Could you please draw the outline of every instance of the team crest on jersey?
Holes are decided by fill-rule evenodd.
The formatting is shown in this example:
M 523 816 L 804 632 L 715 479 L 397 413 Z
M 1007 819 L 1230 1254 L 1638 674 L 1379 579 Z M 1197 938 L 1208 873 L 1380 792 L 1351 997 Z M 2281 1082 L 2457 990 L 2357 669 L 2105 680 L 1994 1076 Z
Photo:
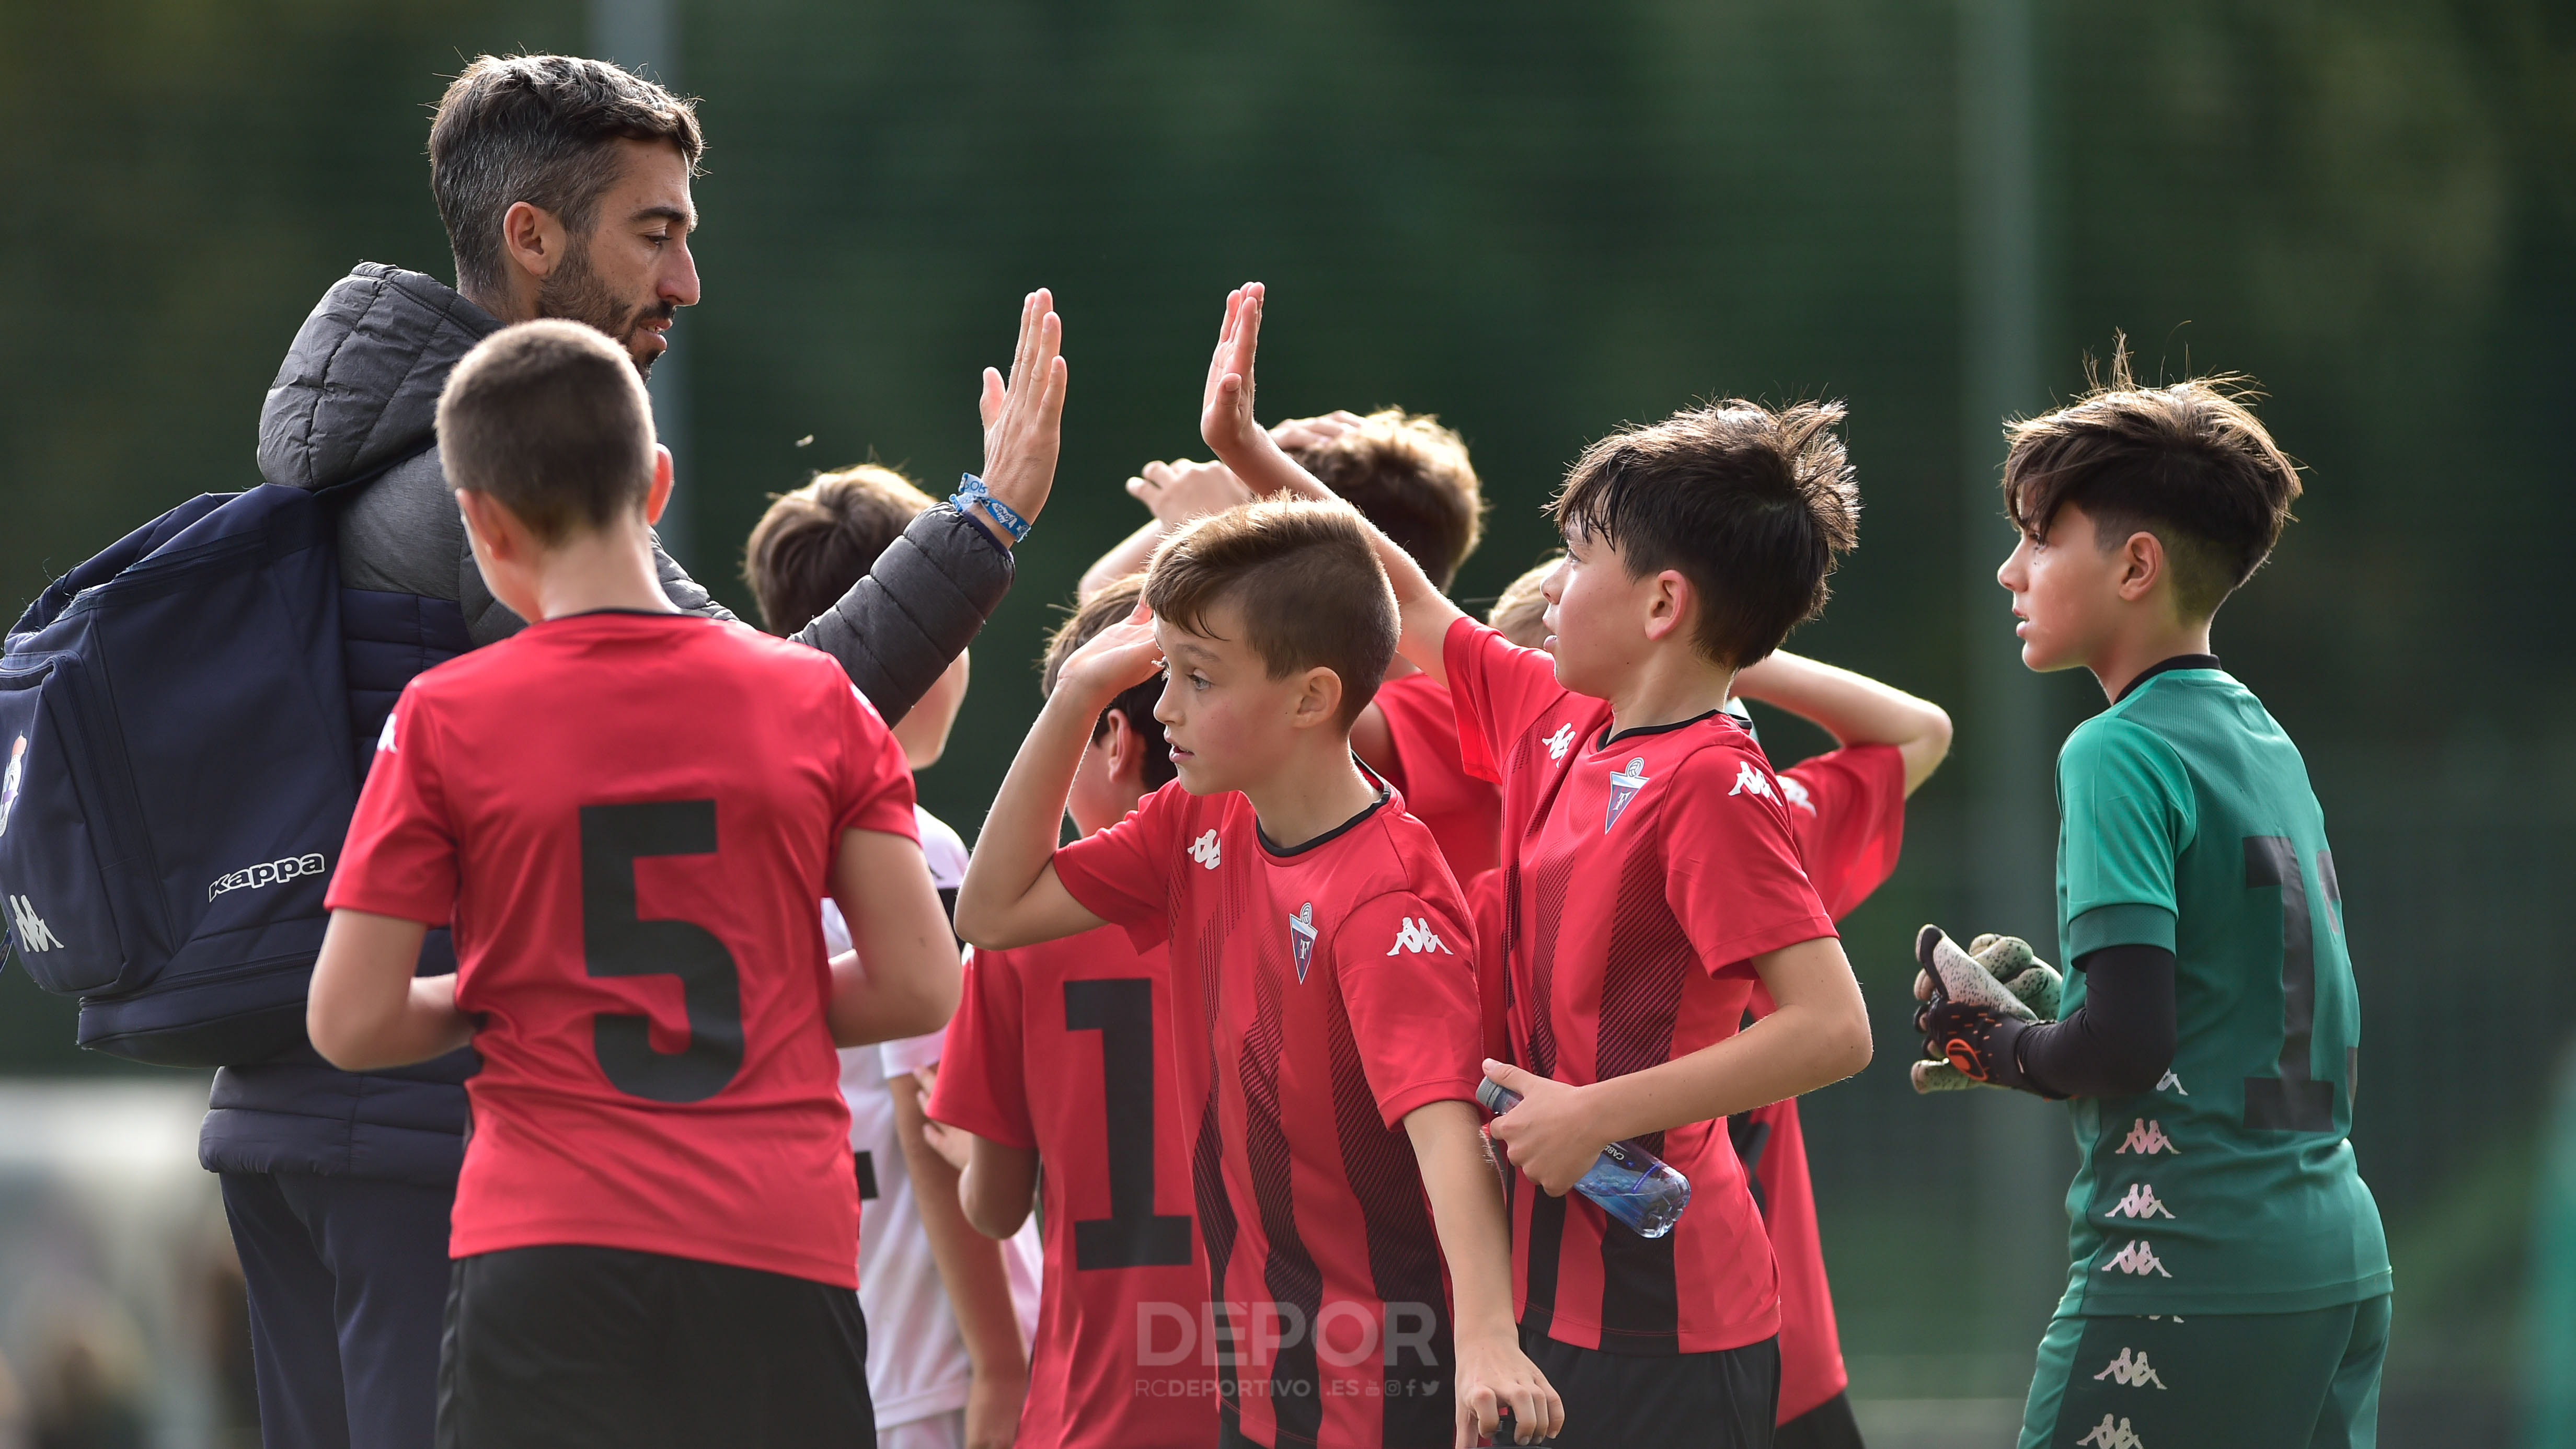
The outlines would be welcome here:
M 17 736 L 12 745 L 4 773 L 0 773 L 0 836 L 4 836 L 14 806 L 22 791 L 29 738 L 24 734 Z
M 1574 726 L 1570 723 L 1564 723 L 1552 734 L 1544 739 L 1551 762 L 1561 762 L 1570 749 L 1575 737 Z
M 1302 984 L 1307 978 L 1317 934 L 1313 922 L 1313 905 L 1309 902 L 1302 905 L 1298 914 L 1288 919 L 1290 938 L 1296 966 L 1298 980 Z
M 1606 834 L 1650 778 L 1643 773 L 1645 762 L 1643 757 L 1633 757 L 1622 772 L 1614 773 L 1608 777 L 1610 790 L 1604 828 Z

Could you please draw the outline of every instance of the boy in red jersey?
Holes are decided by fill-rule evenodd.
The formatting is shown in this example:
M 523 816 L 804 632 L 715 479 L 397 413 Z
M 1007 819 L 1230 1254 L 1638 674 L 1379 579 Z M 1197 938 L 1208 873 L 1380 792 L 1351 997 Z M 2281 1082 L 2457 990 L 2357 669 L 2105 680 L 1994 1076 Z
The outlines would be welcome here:
M 1046 1259 L 1027 1399 L 1019 1417 L 1017 1444 L 1075 1449 L 1203 1449 L 1217 1435 L 1217 1400 L 1192 1363 L 1175 1366 L 1163 1353 L 1195 1329 L 1208 1284 L 1192 1221 L 1189 1144 L 1196 1102 L 1181 1093 L 1182 1043 L 1197 1025 L 1176 1015 L 1165 945 L 1138 948 L 1122 930 L 1106 927 L 1010 951 L 972 952 L 958 1012 L 950 1022 L 928 1107 L 935 1145 L 965 1147 L 958 1189 L 968 1222 L 996 1239 L 1018 1232 L 1042 1188 Z M 1174 774 L 1149 681 L 1121 693 L 1099 716 L 1072 785 L 1067 812 L 1085 837 L 1109 828 Z M 1050 641 L 1041 686 L 1050 695 L 1067 660 L 1085 641 L 1133 615 L 1143 582 L 1133 577 L 1091 597 Z
M 1270 430 L 1277 443 L 1407 554 L 1445 591 L 1480 541 L 1485 502 L 1463 438 L 1431 416 L 1388 407 L 1364 416 L 1346 411 L 1281 423 Z M 1445 689 L 1399 658 L 1352 726 L 1352 745 L 1365 763 L 1405 798 L 1408 810 L 1430 830 L 1454 876 L 1463 884 L 1498 863 L 1499 788 L 1465 769 L 1454 710 Z M 1149 464 L 1127 483 L 1128 492 L 1153 510 L 1156 517 L 1098 560 L 1084 576 L 1085 596 L 1143 566 L 1152 549 L 1173 530 L 1195 519 L 1251 500 L 1254 495 L 1221 464 L 1181 461 Z
M 1849 1076 L 1870 1057 L 1867 1014 L 1827 913 L 1804 873 L 1787 807 L 1759 747 L 1723 708 L 1736 670 L 1759 661 L 1821 604 L 1833 556 L 1850 544 L 1858 501 L 1826 405 L 1771 411 L 1733 402 L 1613 436 L 1586 450 L 1554 505 L 1569 551 L 1547 589 L 1555 655 L 1520 649 L 1457 610 L 1396 547 L 1378 545 L 1400 604 L 1405 657 L 1452 689 L 1469 767 L 1492 772 L 1504 785 L 1505 955 L 1516 1066 L 1490 1061 L 1486 1074 L 1524 1099 L 1491 1128 L 1526 1185 L 1515 1189 L 1515 1281 L 1524 1347 L 1565 1393 L 1571 1444 L 1770 1444 L 1779 1383 L 1777 1282 L 1769 1245 L 1721 1119 Z M 1322 490 L 1252 422 L 1252 369 L 1263 293 L 1256 283 L 1231 297 L 1202 428 L 1219 458 L 1255 489 Z M 1665 1238 L 1640 1239 L 1569 1190 L 1610 1142 L 1636 1136 L 1694 1182 L 1692 1207 Z M 1777 1003 L 1768 1018 L 1737 1030 L 1756 984 Z
M 858 1208 L 831 1045 L 916 1033 L 943 1022 L 956 997 L 954 951 L 913 832 L 910 778 L 892 736 L 826 659 L 742 626 L 674 615 L 654 581 L 648 531 L 671 486 L 642 389 L 624 354 L 591 329 L 545 320 L 499 331 L 458 364 L 439 402 L 438 432 L 479 566 L 496 597 L 533 623 L 520 635 L 418 676 L 395 707 L 350 831 L 307 1014 L 314 1045 L 344 1070 L 376 1070 L 474 1043 L 484 1063 L 470 1087 L 475 1119 L 454 1212 L 438 1442 L 486 1446 L 864 1442 L 873 1431 L 852 1255 Z M 1052 467 L 1063 376 L 1052 367 L 1042 389 L 1022 378 L 995 425 L 1025 467 Z M 816 899 L 840 901 L 870 965 L 825 962 Z M 454 977 L 412 979 L 423 930 L 453 921 L 460 966 Z
M 1196 1343 L 1220 1393 L 1220 1444 L 1359 1446 L 1466 1444 L 1509 1411 L 1523 1443 L 1556 1430 L 1559 1400 L 1516 1343 L 1501 1284 L 1508 1251 L 1504 1208 L 1476 1126 L 1477 1011 L 1463 902 L 1427 831 L 1348 752 L 1349 725 L 1393 656 L 1397 617 L 1364 522 L 1346 506 L 1270 500 L 1200 520 L 1161 546 L 1144 585 L 1152 617 L 1107 629 L 1069 659 L 996 800 L 956 907 L 959 931 L 980 948 L 1009 949 L 1120 923 L 1139 947 L 1169 943 L 1175 1015 L 1200 1027 L 1184 1100 L 1199 1100 L 1192 1173 L 1212 1290 Z M 1112 829 L 1059 849 L 1054 844 L 1067 792 L 1102 707 L 1153 674 L 1158 656 L 1169 662 L 1158 709 L 1179 775 Z

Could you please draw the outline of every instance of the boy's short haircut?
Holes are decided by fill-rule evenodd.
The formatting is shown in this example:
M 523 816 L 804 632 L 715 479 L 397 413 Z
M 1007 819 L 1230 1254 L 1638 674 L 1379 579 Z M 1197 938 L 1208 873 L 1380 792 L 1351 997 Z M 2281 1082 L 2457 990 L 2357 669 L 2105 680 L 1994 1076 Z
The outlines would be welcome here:
M 592 232 L 597 200 L 618 177 L 618 140 L 668 141 L 694 170 L 705 144 L 691 102 L 608 61 L 543 54 L 506 57 L 478 56 L 457 76 L 437 105 L 429 143 L 433 193 L 451 242 L 461 288 L 497 291 L 505 271 L 502 221 L 510 205 L 523 200 L 555 215 L 576 239 Z
M 1463 439 L 1432 416 L 1390 408 L 1376 412 L 1331 443 L 1297 452 L 1298 461 L 1413 558 L 1438 587 L 1447 589 L 1462 562 L 1480 542 L 1485 503 Z
M 542 545 L 556 544 L 579 528 L 606 528 L 624 512 L 642 510 L 654 480 L 656 438 L 648 397 L 629 357 L 603 334 L 579 323 L 556 319 L 517 323 L 484 339 L 457 365 L 444 385 L 436 410 L 436 431 L 447 485 L 489 494 L 526 525 Z
M 1242 617 L 1249 643 L 1274 679 L 1317 665 L 1333 670 L 1341 682 L 1340 725 L 1349 726 L 1371 700 L 1395 653 L 1399 626 L 1396 602 L 1362 517 L 1348 505 L 1278 497 L 1246 504 L 1200 519 L 1169 537 L 1155 552 L 1147 573 L 1144 596 L 1156 617 L 1208 638 L 1206 616 L 1221 602 L 1234 602 Z
M 1735 669 L 1752 665 L 1776 649 L 1792 629 L 1821 611 L 1838 555 L 1854 546 L 1860 507 L 1856 477 L 1834 428 L 1846 411 L 1838 402 L 1804 402 L 1778 410 L 1740 399 L 1730 399 L 1600 439 L 1579 456 L 1553 503 L 1554 520 L 1568 536 L 1591 535 L 1616 546 L 1633 578 L 1672 568 L 1688 580 L 1700 600 L 1692 642 L 1710 660 Z
M 749 534 L 742 573 L 753 590 L 766 629 L 773 634 L 790 635 L 839 601 L 919 514 L 935 506 L 934 500 L 896 470 L 873 464 L 864 464 L 822 473 L 795 490 L 777 496 Z
M 1144 576 L 1136 573 L 1107 586 L 1083 603 L 1051 636 L 1042 662 L 1041 693 L 1050 697 L 1068 657 L 1102 631 L 1131 617 L 1144 590 Z M 1164 686 L 1159 675 L 1119 693 L 1096 721 L 1091 737 L 1096 742 L 1108 729 L 1110 712 L 1122 714 L 1143 745 L 1142 779 L 1148 793 L 1176 777 L 1163 727 L 1153 713 Z
M 2109 550 L 2142 530 L 2158 537 L 2172 568 L 2176 601 L 2188 618 L 2208 618 L 2266 560 L 2303 489 L 2295 467 L 2246 404 L 2259 396 L 2245 379 L 2221 374 L 2147 389 L 2136 385 L 2124 339 L 2115 344 L 2107 386 L 2087 361 L 2091 392 L 2071 405 L 2009 426 L 2011 442 L 2002 484 L 2008 513 L 2027 536 L 2043 539 L 2063 506 L 2079 505 L 2093 520 L 2099 546 Z
M 1552 554 L 1511 582 L 1496 600 L 1488 615 L 1487 623 L 1515 645 L 1526 648 L 1541 648 L 1546 636 L 1544 613 L 1547 604 L 1542 591 L 1546 579 L 1562 564 L 1562 554 Z

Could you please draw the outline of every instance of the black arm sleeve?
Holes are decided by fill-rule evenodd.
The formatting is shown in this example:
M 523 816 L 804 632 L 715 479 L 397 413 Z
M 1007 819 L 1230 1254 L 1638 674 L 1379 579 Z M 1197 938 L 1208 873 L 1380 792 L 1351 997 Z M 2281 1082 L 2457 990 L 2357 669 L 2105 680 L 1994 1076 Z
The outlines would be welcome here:
M 853 683 L 890 725 L 902 719 L 965 648 L 1009 589 L 1014 575 L 1014 558 L 971 519 L 944 504 L 921 514 L 838 603 L 802 628 L 793 638 L 835 656 Z
M 2120 1096 L 2152 1091 L 2173 1061 L 2176 1040 L 2175 957 L 2161 947 L 2124 944 L 2087 953 L 2073 964 L 2087 979 L 2085 1004 L 2060 1023 L 2021 1027 L 2005 1049 L 2026 1084 L 2053 1096 Z

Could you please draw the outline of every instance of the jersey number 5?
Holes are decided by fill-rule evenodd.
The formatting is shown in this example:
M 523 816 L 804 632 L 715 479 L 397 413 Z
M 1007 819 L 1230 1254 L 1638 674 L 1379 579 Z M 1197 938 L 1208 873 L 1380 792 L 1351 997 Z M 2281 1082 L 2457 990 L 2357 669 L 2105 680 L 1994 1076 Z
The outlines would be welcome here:
M 2333 1083 L 2314 1079 L 2311 1059 L 2316 997 L 2314 934 L 2307 891 L 2294 842 L 2282 837 L 2251 836 L 2243 841 L 2247 888 L 2278 887 L 2282 917 L 2283 1036 L 2276 1076 L 2245 1078 L 2244 1124 L 2247 1128 L 2309 1132 L 2333 1130 Z M 2339 895 L 2330 855 L 2319 852 L 2320 877 L 2329 901 L 2339 908 Z
M 639 919 L 634 862 L 645 857 L 712 854 L 718 849 L 715 801 L 692 800 L 579 807 L 585 971 L 592 977 L 676 976 L 682 986 L 689 1040 L 677 1054 L 658 1051 L 650 1042 L 650 1019 L 641 1014 L 603 1012 L 594 1019 L 594 1050 L 603 1072 L 621 1092 L 655 1101 L 682 1103 L 705 1100 L 725 1088 L 742 1065 L 744 1046 L 737 963 L 720 940 L 702 926 L 682 920 Z
M 1190 1260 L 1190 1217 L 1154 1214 L 1155 1182 L 1154 1022 L 1151 980 L 1140 977 L 1064 982 L 1066 1030 L 1101 1032 L 1110 1217 L 1073 1223 L 1076 1269 L 1186 1265 Z

